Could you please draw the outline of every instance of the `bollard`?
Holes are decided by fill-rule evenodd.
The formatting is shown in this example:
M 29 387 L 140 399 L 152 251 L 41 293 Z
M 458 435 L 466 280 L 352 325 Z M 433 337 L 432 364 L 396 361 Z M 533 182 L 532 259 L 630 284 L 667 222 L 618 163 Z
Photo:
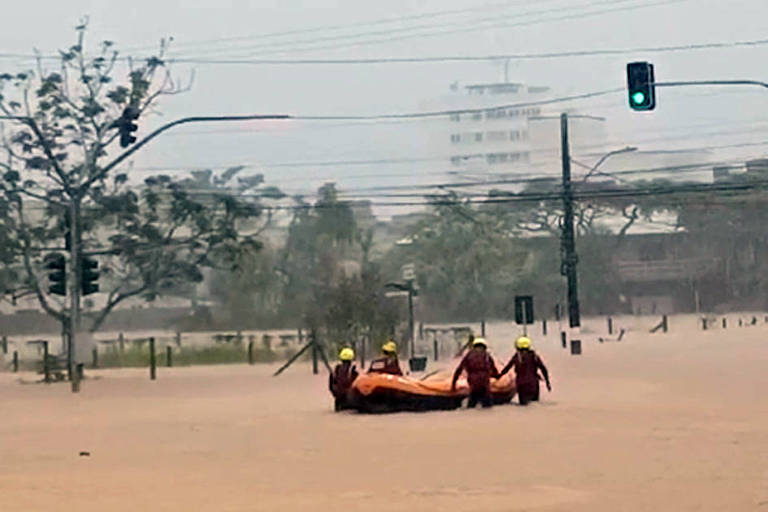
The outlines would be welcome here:
M 255 344 L 254 340 L 250 340 L 248 346 L 248 364 L 253 366 L 254 362 L 254 344 Z
M 571 342 L 571 355 L 579 355 L 582 353 L 581 348 L 581 340 L 576 339 L 572 339 Z
M 434 361 L 438 361 L 438 342 L 436 334 L 433 340 L 434 360 Z
M 75 367 L 73 374 L 72 387 L 72 392 L 77 394 L 80 390 L 80 383 L 84 376 L 84 364 L 78 362 Z
M 484 337 L 486 336 L 486 324 L 485 320 L 482 320 L 481 323 L 481 336 Z
M 98 367 L 98 348 L 94 347 L 92 350 L 92 368 L 94 368 L 94 369 Z
M 312 347 L 312 370 L 314 375 L 317 375 L 319 373 L 318 366 L 318 352 L 317 345 L 315 342 L 314 334 L 315 333 L 311 334 L 312 340 L 311 339 Z
M 13 368 L 13 372 L 16 373 L 19 371 L 19 361 L 18 352 L 14 350 L 12 362 Z
M 150 362 L 150 380 L 156 380 L 156 363 L 155 344 L 155 340 L 154 336 L 149 338 Z
M 561 340 L 562 348 L 567 348 L 567 346 L 566 333 L 563 331 L 562 330 L 560 334 Z
M 182 346 L 182 335 L 180 331 L 177 331 L 175 334 L 175 342 L 178 348 Z
M 169 367 L 169 368 L 173 366 L 172 359 L 172 348 L 169 344 L 166 348 L 166 366 Z
M 8 343 L 7 336 L 2 336 L 1 342 L 2 346 L 2 351 L 5 356 L 8 352 Z
M 739 319 L 739 327 L 742 327 L 743 326 L 743 322 L 742 319 Z
M 707 318 L 702 318 L 702 328 L 703 330 L 707 330 L 708 325 L 707 324 Z
M 124 343 L 124 336 L 122 332 L 120 332 L 118 338 L 118 340 L 120 351 L 124 351 L 125 346 Z
M 47 341 L 43 341 L 43 362 L 44 382 L 50 383 L 49 355 L 49 349 Z
M 546 319 L 543 319 L 542 322 L 542 335 L 545 336 L 547 335 L 547 323 Z
M 663 315 L 662 324 L 662 331 L 665 333 L 669 332 L 668 331 L 668 317 L 665 313 L 665 315 Z
M 722 328 L 727 328 L 727 320 L 728 319 L 724 318 L 722 320 Z
M 613 321 L 611 317 L 607 317 L 607 322 L 608 334 L 611 335 L 613 334 Z

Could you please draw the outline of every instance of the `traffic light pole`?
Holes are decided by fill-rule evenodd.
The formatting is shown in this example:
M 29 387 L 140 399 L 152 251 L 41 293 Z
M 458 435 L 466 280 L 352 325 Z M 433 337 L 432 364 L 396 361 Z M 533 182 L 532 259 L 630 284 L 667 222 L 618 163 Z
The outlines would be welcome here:
M 562 174 L 562 190 L 564 209 L 564 213 L 562 229 L 562 249 L 563 255 L 562 270 L 567 280 L 567 295 L 569 322 L 571 328 L 580 327 L 580 310 L 578 296 L 578 283 L 576 267 L 577 259 L 575 248 L 574 218 L 573 211 L 573 194 L 571 178 L 569 143 L 568 136 L 568 113 L 561 113 L 561 124 Z
M 80 283 L 79 274 L 80 274 L 78 254 L 79 250 L 78 239 L 79 241 L 78 228 L 78 198 L 71 195 L 69 212 L 70 218 L 70 314 L 69 331 L 67 351 L 67 359 L 68 375 L 72 388 L 72 392 L 79 392 L 79 379 L 74 368 L 77 332 L 79 327 L 79 313 Z

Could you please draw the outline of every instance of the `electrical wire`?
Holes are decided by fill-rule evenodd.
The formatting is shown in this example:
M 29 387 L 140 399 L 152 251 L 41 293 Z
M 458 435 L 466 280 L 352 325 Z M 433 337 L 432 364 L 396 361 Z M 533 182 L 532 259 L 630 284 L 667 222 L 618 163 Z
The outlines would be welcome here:
M 336 44 L 312 46 L 258 52 L 258 55 L 280 54 L 301 52 L 333 50 L 399 41 L 417 38 L 439 37 L 452 34 L 473 32 L 498 28 L 510 28 L 530 26 L 553 21 L 570 21 L 603 14 L 648 8 L 684 2 L 691 0 L 664 0 L 653 2 L 644 1 L 640 4 L 632 6 L 619 7 L 569 15 L 548 17 L 516 23 L 493 23 L 485 25 L 467 27 L 449 30 L 411 34 L 397 35 L 375 39 L 370 39 Z
M 539 14 L 561 13 L 570 10 L 580 10 L 593 6 L 621 4 L 637 0 L 599 0 L 587 2 L 583 4 L 556 8 L 530 11 L 508 15 L 485 16 L 454 23 L 431 24 L 416 26 L 368 31 L 352 34 L 344 34 L 289 41 L 265 43 L 245 47 L 229 48 L 225 51 L 257 51 L 257 53 L 284 53 L 288 51 L 302 51 L 302 47 L 309 47 L 313 50 L 318 49 L 334 48 L 339 45 L 356 44 L 361 42 L 357 40 L 363 39 L 362 44 L 366 44 L 374 36 L 386 36 L 391 37 L 395 34 L 410 33 L 417 31 L 450 27 L 465 27 L 470 26 L 476 29 L 483 29 L 486 23 L 497 23 L 501 20 L 511 20 L 523 18 Z M 197 56 L 220 51 L 216 48 L 198 52 Z M 314 46 L 318 43 L 332 42 L 337 42 L 329 46 Z M 418 33 L 409 35 L 419 37 Z M 576 18 L 576 14 L 570 14 Z
M 198 64 L 247 65 L 338 65 L 399 64 L 470 62 L 496 61 L 503 60 L 534 60 L 568 58 L 622 55 L 644 53 L 662 53 L 763 46 L 768 44 L 768 39 L 759 39 L 755 40 L 664 46 L 614 49 L 578 50 L 553 52 L 512 54 L 496 54 L 473 56 L 452 55 L 427 57 L 396 57 L 341 59 L 264 59 L 254 58 L 250 59 L 202 58 L 169 58 L 168 63 Z

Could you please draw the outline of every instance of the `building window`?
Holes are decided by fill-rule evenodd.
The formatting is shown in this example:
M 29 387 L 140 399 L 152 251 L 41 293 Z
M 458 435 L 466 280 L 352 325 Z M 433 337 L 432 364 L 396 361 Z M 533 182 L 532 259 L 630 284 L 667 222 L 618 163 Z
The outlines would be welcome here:
M 460 142 L 461 141 L 461 137 L 460 134 L 451 134 L 450 141 L 455 144 Z
M 454 156 L 450 158 L 450 160 L 452 165 L 457 166 L 461 164 L 461 162 L 462 158 L 459 156 Z
M 503 131 L 490 131 L 485 134 L 488 141 L 500 141 L 507 140 L 507 132 Z
M 474 135 L 474 141 L 477 142 L 482 142 L 483 138 L 483 133 L 481 132 L 475 132 Z
M 454 122 L 456 122 L 460 121 L 460 115 L 459 113 L 455 113 L 450 115 L 450 120 Z
M 472 120 L 482 120 L 482 116 L 483 117 L 481 112 L 476 112 L 472 114 Z
M 508 114 L 506 110 L 504 109 L 494 109 L 492 110 L 487 110 L 486 113 L 486 118 L 490 120 L 493 119 L 501 119 L 506 118 Z

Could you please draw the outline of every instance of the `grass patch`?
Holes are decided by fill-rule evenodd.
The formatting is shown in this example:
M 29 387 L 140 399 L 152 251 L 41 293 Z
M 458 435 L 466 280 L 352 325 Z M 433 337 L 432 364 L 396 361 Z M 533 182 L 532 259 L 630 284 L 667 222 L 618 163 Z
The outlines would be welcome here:
M 247 350 L 241 345 L 216 345 L 218 346 L 195 347 L 173 347 L 171 357 L 173 366 L 182 366 L 248 363 L 248 357 Z M 99 368 L 149 367 L 150 355 L 148 345 L 140 347 L 127 347 L 123 350 L 111 350 L 99 355 Z M 254 348 L 254 362 L 261 363 L 271 363 L 281 359 L 278 354 L 263 348 Z M 167 366 L 167 356 L 166 347 L 156 349 L 156 363 L 158 367 Z

